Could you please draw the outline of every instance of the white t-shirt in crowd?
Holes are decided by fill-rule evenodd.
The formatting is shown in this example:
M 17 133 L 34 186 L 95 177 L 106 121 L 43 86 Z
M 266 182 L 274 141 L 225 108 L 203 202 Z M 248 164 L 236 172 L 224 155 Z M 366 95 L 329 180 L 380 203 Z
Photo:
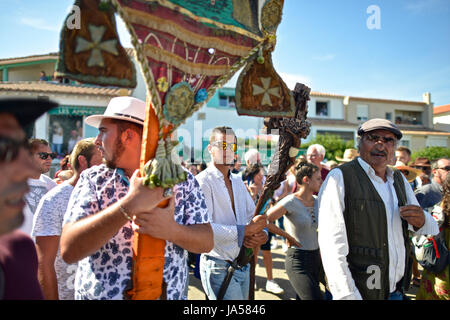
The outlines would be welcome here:
M 52 189 L 46 194 L 42 198 L 34 215 L 32 237 L 47 236 L 60 236 L 62 231 L 62 226 L 65 212 L 66 212 L 69 200 L 74 187 L 68 183 L 65 182 Z M 58 285 L 58 294 L 60 300 L 74 300 L 74 285 L 75 275 L 77 268 L 77 264 L 67 264 L 61 257 L 59 247 L 55 262 L 55 269 Z
M 36 210 L 41 199 L 46 193 L 57 185 L 56 183 L 47 176 L 42 173 L 39 179 L 28 179 L 28 183 L 30 190 L 25 196 L 25 200 L 26 204 L 23 211 L 24 215 L 24 221 L 20 229 L 22 231 L 29 235 L 31 235 L 32 228 L 33 224 L 33 217 Z

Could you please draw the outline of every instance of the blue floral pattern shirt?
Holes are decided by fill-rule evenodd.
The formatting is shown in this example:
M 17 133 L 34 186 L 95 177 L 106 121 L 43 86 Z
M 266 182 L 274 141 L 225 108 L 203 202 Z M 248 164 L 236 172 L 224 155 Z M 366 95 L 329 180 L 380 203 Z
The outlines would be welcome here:
M 124 299 L 124 293 L 131 283 L 132 253 L 133 232 L 130 221 L 122 227 L 107 244 L 102 247 L 94 254 L 79 261 L 75 281 L 75 300 L 89 300 Z M 129 182 L 121 169 L 111 169 L 103 165 L 84 170 L 77 184 L 72 193 L 64 219 L 64 223 L 73 222 L 102 211 L 126 195 L 129 187 Z M 192 174 L 188 173 L 187 181 L 174 186 L 175 203 L 174 220 L 181 225 L 202 224 L 210 222 L 204 195 L 198 183 Z M 186 300 L 185 289 L 188 273 L 185 250 L 170 242 L 166 241 L 165 252 L 165 262 L 163 274 L 163 279 L 167 286 L 167 300 Z

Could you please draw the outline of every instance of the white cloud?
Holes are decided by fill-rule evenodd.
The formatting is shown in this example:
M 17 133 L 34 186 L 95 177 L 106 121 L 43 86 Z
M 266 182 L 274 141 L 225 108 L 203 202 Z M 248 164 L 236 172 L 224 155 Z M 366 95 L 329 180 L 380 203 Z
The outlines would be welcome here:
M 308 76 L 297 74 L 292 74 L 281 72 L 279 74 L 280 76 L 286 84 L 289 89 L 294 90 L 295 88 L 296 83 L 301 83 L 311 88 L 312 82 L 312 81 Z
M 324 55 L 321 55 L 315 56 L 314 55 L 313 60 L 322 61 L 329 61 L 334 60 L 335 56 L 335 54 L 328 54 Z
M 448 1 L 446 4 L 445 0 L 415 0 L 417 1 L 412 1 L 408 3 L 405 7 L 407 11 L 417 14 L 422 12 L 426 10 L 437 9 L 442 10 L 443 8 L 447 8 L 448 10 Z M 444 5 L 446 6 L 441 6 Z
M 60 26 L 61 25 L 57 24 L 52 25 L 48 23 L 44 19 L 38 18 L 21 17 L 19 21 L 20 24 L 31 27 L 36 29 L 55 32 L 59 32 L 60 30 Z

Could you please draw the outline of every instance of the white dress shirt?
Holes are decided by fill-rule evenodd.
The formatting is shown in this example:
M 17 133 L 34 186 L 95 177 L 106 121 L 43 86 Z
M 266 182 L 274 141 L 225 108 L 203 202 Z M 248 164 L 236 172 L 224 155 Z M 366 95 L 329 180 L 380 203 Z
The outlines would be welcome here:
M 323 265 L 331 292 L 334 300 L 349 300 L 362 299 L 350 272 L 346 258 L 349 252 L 348 242 L 343 214 L 345 207 L 344 199 L 345 195 L 345 189 L 342 171 L 338 168 L 329 172 L 319 192 L 319 243 Z M 393 172 L 388 166 L 386 182 L 375 174 L 374 169 L 367 163 L 358 157 L 359 163 L 369 178 L 385 205 L 387 221 L 389 257 L 389 278 L 390 292 L 394 292 L 398 281 L 403 277 L 405 266 L 405 251 L 401 221 L 398 205 L 398 201 L 394 186 Z M 425 225 L 416 232 L 410 224 L 408 230 L 421 234 L 429 234 L 433 235 L 439 232 L 438 227 L 431 215 L 425 212 Z M 409 184 L 403 175 L 407 200 L 407 204 L 419 205 Z
M 207 255 L 223 260 L 233 260 L 238 256 L 244 236 L 244 227 L 252 220 L 255 208 L 255 205 L 244 183 L 239 175 L 230 173 L 229 178 L 232 185 L 234 201 L 235 213 L 233 211 L 231 200 L 227 189 L 225 183 L 223 174 L 211 163 L 207 168 L 195 177 L 203 190 L 210 217 L 212 227 L 214 235 L 214 248 Z

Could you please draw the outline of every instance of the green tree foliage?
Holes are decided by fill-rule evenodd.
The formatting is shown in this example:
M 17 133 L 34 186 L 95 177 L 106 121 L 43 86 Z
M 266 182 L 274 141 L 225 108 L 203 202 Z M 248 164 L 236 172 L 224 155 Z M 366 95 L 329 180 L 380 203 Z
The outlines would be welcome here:
M 421 157 L 425 157 L 429 159 L 430 161 L 437 160 L 437 159 L 445 157 L 450 158 L 450 150 L 449 148 L 433 146 L 432 147 L 428 147 L 424 149 L 422 149 L 412 153 L 411 157 L 413 162 L 416 158 Z
M 336 156 L 343 157 L 345 149 L 355 148 L 354 141 L 346 141 L 341 138 L 337 135 L 324 134 L 326 135 L 317 134 L 315 138 L 314 138 L 309 142 L 301 145 L 301 148 L 307 149 L 310 145 L 315 144 L 319 144 L 325 147 L 326 152 L 325 157 L 328 161 L 332 160 L 336 160 Z

